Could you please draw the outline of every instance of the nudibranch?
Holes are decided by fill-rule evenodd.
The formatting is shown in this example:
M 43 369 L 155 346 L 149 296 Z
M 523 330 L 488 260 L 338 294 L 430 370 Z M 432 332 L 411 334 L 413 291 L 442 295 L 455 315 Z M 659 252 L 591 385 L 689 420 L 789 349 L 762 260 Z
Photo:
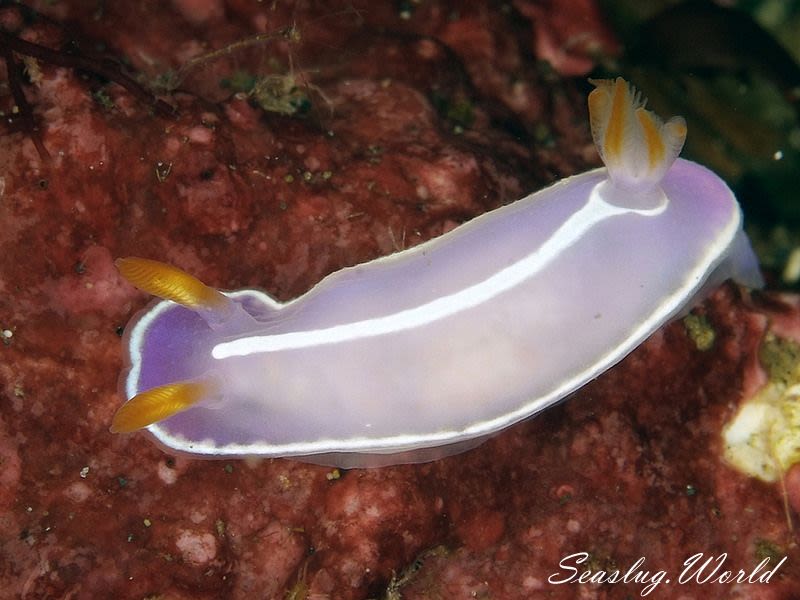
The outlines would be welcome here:
M 740 208 L 729 187 L 709 169 L 679 158 L 687 127 L 680 116 L 663 122 L 649 110 L 636 90 L 620 79 L 595 81 L 588 99 L 592 134 L 605 167 L 574 176 L 470 221 L 440 237 L 404 251 L 335 272 L 295 300 L 283 304 L 254 288 L 221 293 L 180 270 L 139 257 L 118 260 L 119 271 L 135 286 L 161 298 L 134 318 L 124 334 L 128 365 L 120 384 L 127 399 L 113 418 L 112 432 L 128 432 L 144 428 L 168 450 L 197 457 L 287 457 L 346 468 L 428 461 L 473 447 L 497 432 L 552 405 L 617 363 L 666 321 L 690 309 L 702 294 L 729 277 L 746 286 L 762 285 L 757 261 L 743 232 Z

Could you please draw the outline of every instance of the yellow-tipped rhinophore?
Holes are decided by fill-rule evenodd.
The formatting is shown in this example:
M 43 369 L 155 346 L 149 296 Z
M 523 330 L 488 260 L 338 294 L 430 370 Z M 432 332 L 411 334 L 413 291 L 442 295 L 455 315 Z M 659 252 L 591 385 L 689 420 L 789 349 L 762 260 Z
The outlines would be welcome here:
M 133 285 L 141 290 L 161 298 L 172 301 L 192 309 L 206 308 L 210 309 L 224 307 L 229 301 L 224 295 L 183 271 L 169 265 L 156 261 L 135 257 L 116 259 L 115 265 L 123 276 Z
M 635 88 L 619 76 L 614 80 L 589 80 L 597 88 L 589 94 L 588 102 L 592 135 L 599 153 L 607 167 L 612 179 L 628 183 L 645 182 L 658 182 L 677 157 L 684 143 L 687 132 L 686 123 L 682 117 L 674 117 L 665 122 L 644 107 L 646 102 Z
M 189 408 L 202 398 L 208 395 L 210 388 L 208 384 L 193 382 L 177 382 L 157 387 L 138 394 L 120 407 L 114 415 L 110 429 L 112 433 L 129 433 L 148 426 L 181 412 Z

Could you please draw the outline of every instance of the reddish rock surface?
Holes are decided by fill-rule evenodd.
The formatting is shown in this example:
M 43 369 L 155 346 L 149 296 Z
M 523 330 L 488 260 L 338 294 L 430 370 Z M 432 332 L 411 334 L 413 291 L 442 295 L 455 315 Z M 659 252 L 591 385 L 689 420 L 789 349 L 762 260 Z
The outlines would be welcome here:
M 780 487 L 761 484 L 735 473 L 720 460 L 720 428 L 758 380 L 756 350 L 769 322 L 781 323 L 781 333 L 800 331 L 798 304 L 768 296 L 753 301 L 730 285 L 700 307 L 718 333 L 714 349 L 697 351 L 679 321 L 658 332 L 624 362 L 556 408 L 511 429 L 473 451 L 435 463 L 342 473 L 285 460 L 255 462 L 187 460 L 166 455 L 140 435 L 114 436 L 107 431 L 112 414 L 122 400 L 115 388 L 121 363 L 120 328 L 146 300 L 117 276 L 112 258 L 132 254 L 167 260 L 222 288 L 259 286 L 281 299 L 295 297 L 333 270 L 417 243 L 596 161 L 589 143 L 582 90 L 531 63 L 529 43 L 547 23 L 560 23 L 558 2 L 518 3 L 534 24 L 510 8 L 496 10 L 478 3 L 352 3 L 315 9 L 266 2 L 177 0 L 156 10 L 145 3 L 42 3 L 41 10 L 68 24 L 72 33 L 104 41 L 151 78 L 204 52 L 253 34 L 296 24 L 301 41 L 276 40 L 229 53 L 183 75 L 179 91 L 164 97 L 179 109 L 175 119 L 160 118 L 118 86 L 43 63 L 40 76 L 25 86 L 51 160 L 43 161 L 30 139 L 19 133 L 0 137 L 0 330 L 4 331 L 0 357 L 0 597 L 21 598 L 371 598 L 638 598 L 642 584 L 549 585 L 547 579 L 566 555 L 587 551 L 595 568 L 626 568 L 645 556 L 645 569 L 679 573 L 682 561 L 697 552 L 729 555 L 728 568 L 752 570 L 764 549 L 789 557 L 769 585 L 661 584 L 652 598 L 800 598 L 800 554 L 788 525 Z M 220 78 L 259 70 L 293 77 L 310 109 L 304 117 L 265 111 L 217 86 Z M 68 36 L 61 27 L 35 20 L 19 32 L 27 39 L 57 48 Z M 603 25 L 589 20 L 584 29 L 603 38 Z M 786 482 L 796 489 L 796 472 Z

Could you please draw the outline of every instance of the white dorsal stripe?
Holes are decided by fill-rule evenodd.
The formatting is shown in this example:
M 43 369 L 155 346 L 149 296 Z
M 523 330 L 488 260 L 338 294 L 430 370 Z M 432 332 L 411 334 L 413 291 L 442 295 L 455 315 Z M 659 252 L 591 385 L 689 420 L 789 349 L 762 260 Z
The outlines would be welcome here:
M 543 269 L 596 225 L 611 217 L 627 213 L 634 213 L 646 216 L 656 216 L 666 209 L 667 202 L 664 196 L 655 208 L 645 209 L 630 209 L 608 203 L 601 196 L 600 187 L 606 182 L 602 182 L 594 187 L 586 204 L 565 222 L 536 250 L 480 282 L 458 291 L 413 308 L 403 310 L 390 315 L 319 329 L 271 335 L 249 336 L 218 344 L 212 350 L 212 358 L 219 359 L 331 344 L 387 334 L 422 326 L 445 318 L 483 303 L 517 286 Z

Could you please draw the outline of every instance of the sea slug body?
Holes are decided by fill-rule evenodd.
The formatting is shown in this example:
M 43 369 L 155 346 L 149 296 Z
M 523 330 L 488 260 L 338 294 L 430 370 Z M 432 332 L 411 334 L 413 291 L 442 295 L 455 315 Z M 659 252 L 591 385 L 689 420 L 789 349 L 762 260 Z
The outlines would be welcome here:
M 556 402 L 618 362 L 665 322 L 688 309 L 704 292 L 730 277 L 749 287 L 762 285 L 756 260 L 742 229 L 740 208 L 726 183 L 704 167 L 677 157 L 687 133 L 683 118 L 663 122 L 646 109 L 638 93 L 622 79 L 597 81 L 589 99 L 592 133 L 606 167 L 577 175 L 475 219 L 438 238 L 405 251 L 333 273 L 296 300 L 281 304 L 257 289 L 220 293 L 177 269 L 142 258 L 118 260 L 119 271 L 136 286 L 162 298 L 135 317 L 124 335 L 128 362 L 121 384 L 128 401 L 116 413 L 111 431 L 126 432 L 144 428 L 168 450 L 201 457 L 259 456 L 288 457 L 347 468 L 430 460 L 461 451 Z

